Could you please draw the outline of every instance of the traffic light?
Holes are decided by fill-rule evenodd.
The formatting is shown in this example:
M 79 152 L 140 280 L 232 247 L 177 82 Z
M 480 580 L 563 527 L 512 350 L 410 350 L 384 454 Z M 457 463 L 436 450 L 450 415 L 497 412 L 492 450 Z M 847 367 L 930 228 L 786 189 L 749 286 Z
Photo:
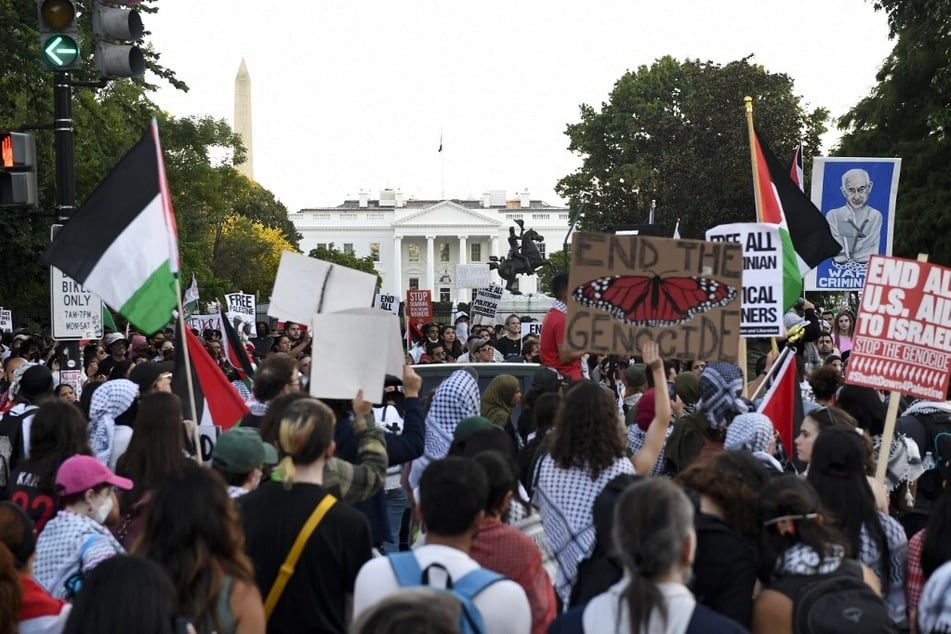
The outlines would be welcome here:
M 143 25 L 139 12 L 129 7 L 128 4 L 139 4 L 135 1 L 123 2 L 119 0 L 107 3 L 98 0 L 94 0 L 94 5 L 92 22 L 95 42 L 95 64 L 99 77 L 103 79 L 115 79 L 143 76 L 145 69 L 144 57 L 141 49 L 135 45 L 144 35 Z
M 37 184 L 35 138 L 34 133 L 24 133 L 0 131 L 0 181 L 0 207 L 31 207 L 37 205 Z
M 44 65 L 51 70 L 65 71 L 81 68 L 79 41 L 79 30 L 77 21 L 78 3 L 73 0 L 36 0 L 39 28 L 41 59 Z

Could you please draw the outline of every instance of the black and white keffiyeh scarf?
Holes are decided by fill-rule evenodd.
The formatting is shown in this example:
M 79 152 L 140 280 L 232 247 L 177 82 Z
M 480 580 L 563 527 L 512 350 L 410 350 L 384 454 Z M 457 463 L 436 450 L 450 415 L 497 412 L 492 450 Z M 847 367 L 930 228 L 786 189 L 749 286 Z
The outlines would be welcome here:
M 696 408 L 702 412 L 712 428 L 721 429 L 729 425 L 735 416 L 749 411 L 749 405 L 741 396 L 743 385 L 743 375 L 741 369 L 733 364 L 721 362 L 710 362 L 704 369 L 700 379 L 700 399 Z

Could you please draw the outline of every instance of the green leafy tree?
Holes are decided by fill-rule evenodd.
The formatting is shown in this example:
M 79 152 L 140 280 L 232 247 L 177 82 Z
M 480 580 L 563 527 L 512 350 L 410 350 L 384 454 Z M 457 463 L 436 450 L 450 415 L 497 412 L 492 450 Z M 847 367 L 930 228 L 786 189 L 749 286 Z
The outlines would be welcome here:
M 700 238 L 706 229 L 722 223 L 755 220 L 755 213 L 744 97 L 752 96 L 757 125 L 777 152 L 784 153 L 802 139 L 809 152 L 817 149 L 828 113 L 822 107 L 808 112 L 794 93 L 792 80 L 787 75 L 771 73 L 748 58 L 723 65 L 695 60 L 679 61 L 669 56 L 621 76 L 600 111 L 588 104 L 581 105 L 581 121 L 567 125 L 570 150 L 582 156 L 582 167 L 558 181 L 556 188 L 574 210 L 583 208 L 580 229 L 601 231 L 605 225 L 646 223 L 652 200 L 657 204 L 656 222 L 666 222 L 672 229 L 677 218 L 681 219 L 680 230 L 684 238 Z
M 346 253 L 336 248 L 334 244 L 330 243 L 327 247 L 319 247 L 311 250 L 308 255 L 310 257 L 372 274 L 376 276 L 376 292 L 379 292 L 382 284 L 382 278 L 377 272 L 374 261 L 370 255 L 359 257 L 351 253 Z
M 558 251 L 547 255 L 547 258 L 552 264 L 555 270 L 554 272 L 548 267 L 543 267 L 536 272 L 538 279 L 538 287 L 540 292 L 551 295 L 551 284 L 553 276 L 560 273 L 568 273 L 570 269 L 569 255 L 563 250 Z
M 887 11 L 895 46 L 877 74 L 878 83 L 867 97 L 858 102 L 837 124 L 845 133 L 833 154 L 840 156 L 902 157 L 895 221 L 893 254 L 913 258 L 919 253 L 928 253 L 931 260 L 946 265 L 951 263 L 951 244 L 945 238 L 951 231 L 951 172 L 947 167 L 951 162 L 951 139 L 948 134 L 951 123 L 951 32 L 947 26 L 951 21 L 951 0 L 923 0 L 912 2 L 881 0 L 875 5 Z

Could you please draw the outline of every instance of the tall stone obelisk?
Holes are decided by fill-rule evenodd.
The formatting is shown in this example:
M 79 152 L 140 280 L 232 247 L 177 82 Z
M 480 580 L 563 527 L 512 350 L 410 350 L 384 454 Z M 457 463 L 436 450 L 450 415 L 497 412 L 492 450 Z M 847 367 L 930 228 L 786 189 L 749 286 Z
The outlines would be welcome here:
M 241 138 L 246 151 L 244 162 L 235 166 L 239 171 L 253 181 L 253 147 L 252 124 L 251 91 L 251 80 L 243 57 L 235 81 L 234 130 Z

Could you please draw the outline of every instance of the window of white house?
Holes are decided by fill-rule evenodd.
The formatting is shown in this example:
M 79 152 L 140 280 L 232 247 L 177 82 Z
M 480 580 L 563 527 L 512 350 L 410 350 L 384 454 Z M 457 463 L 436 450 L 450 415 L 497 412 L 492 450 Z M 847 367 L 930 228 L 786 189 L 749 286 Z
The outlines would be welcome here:
M 439 291 L 440 302 L 447 302 L 447 303 L 451 301 L 451 292 L 449 288 L 442 287 Z
M 354 248 L 353 243 L 344 243 L 343 248 L 344 255 L 345 254 L 353 255 L 354 253 Z
M 327 243 L 317 243 L 316 248 L 319 249 L 327 249 Z
M 543 242 L 538 242 L 540 243 L 536 243 L 542 257 L 545 258 L 546 256 L 546 244 Z
M 380 243 L 370 243 L 370 252 L 371 260 L 375 262 L 380 262 Z
M 418 290 L 419 288 L 419 278 L 417 277 L 410 277 L 408 281 L 409 281 L 409 290 Z
M 441 243 L 439 253 L 439 258 L 440 262 L 450 262 L 450 247 L 449 243 Z
M 419 246 L 414 243 L 410 243 L 407 245 L 408 255 L 408 262 L 419 262 L 420 260 Z
M 470 262 L 478 262 L 482 261 L 482 243 L 472 243 L 470 246 Z

